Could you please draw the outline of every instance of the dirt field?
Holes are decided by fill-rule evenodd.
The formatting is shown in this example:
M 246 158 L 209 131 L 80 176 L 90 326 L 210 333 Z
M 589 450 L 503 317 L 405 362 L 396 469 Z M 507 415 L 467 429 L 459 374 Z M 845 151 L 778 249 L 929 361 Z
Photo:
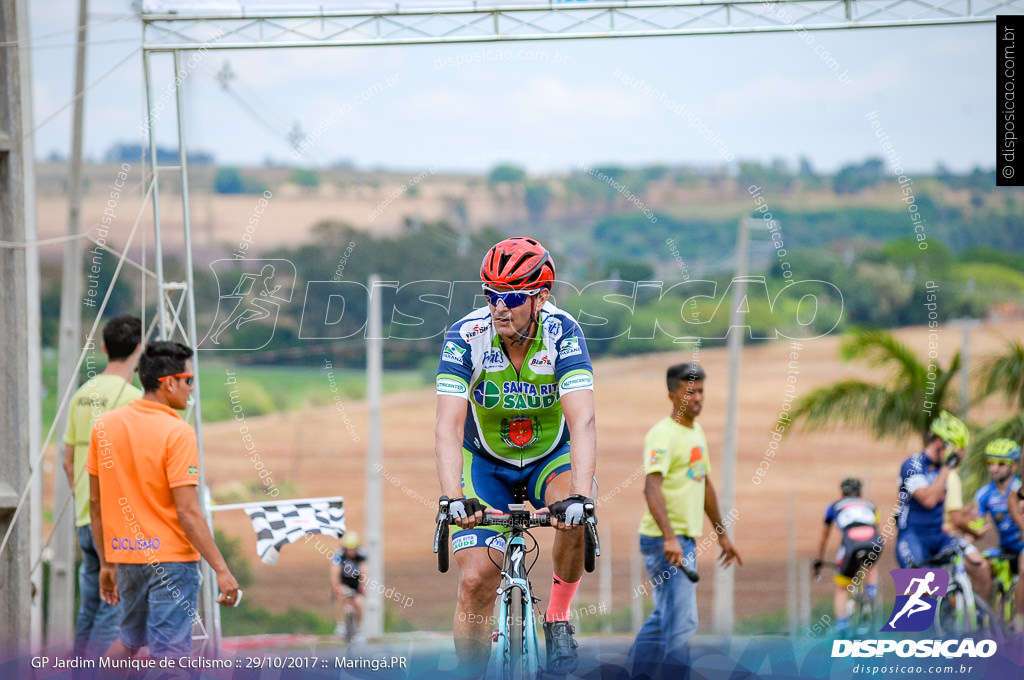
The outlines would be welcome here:
M 739 452 L 735 488 L 738 519 L 731 533 L 746 564 L 736 570 L 736 614 L 739 619 L 785 607 L 787 547 L 793 540 L 799 559 L 813 559 L 825 506 L 838 496 L 838 482 L 847 475 L 861 476 L 884 521 L 896 500 L 899 462 L 920 448 L 920 441 L 876 442 L 864 433 L 845 431 L 809 435 L 796 431 L 785 439 L 760 485 L 750 481 L 766 452 L 783 399 L 790 352 L 799 352 L 796 396 L 843 377 L 883 378 L 880 374 L 868 375 L 861 364 L 843 364 L 838 358 L 838 336 L 803 342 L 798 349 L 785 342 L 749 346 L 744 352 L 740 392 Z M 428 390 L 387 397 L 383 411 L 385 585 L 415 602 L 398 613 L 418 628 L 449 627 L 458 575 L 438 575 L 431 555 L 432 519 L 438 492 L 432 449 L 434 395 Z M 635 583 L 630 576 L 630 557 L 636 550 L 636 527 L 643 508 L 641 465 L 643 436 L 650 425 L 669 411 L 662 378 L 668 364 L 691 358 L 687 351 L 603 362 L 596 365 L 599 455 L 599 513 L 606 556 L 599 559 L 599 569 L 613 569 L 613 609 L 628 606 Z M 301 497 L 343 495 L 351 528 L 362 533 L 364 515 L 366 408 L 362 402 L 345 402 L 340 408 L 326 407 L 300 413 L 247 420 L 260 453 L 275 481 L 290 480 Z M 261 564 L 255 554 L 255 539 L 243 512 L 217 513 L 216 526 L 243 539 L 245 553 L 254 563 L 255 582 L 245 596 L 255 605 L 280 612 L 295 605 L 331 617 L 327 563 L 311 543 L 286 547 L 276 568 Z M 234 422 L 207 426 L 204 431 L 207 476 L 214 491 L 257 479 Z M 721 489 L 721 459 L 726 411 L 727 357 L 724 349 L 702 350 L 698 357 L 707 370 L 705 411 L 700 418 L 710 440 L 713 482 Z M 974 360 L 1000 350 L 1006 339 L 1024 336 L 1024 321 L 980 325 L 970 337 Z M 698 559 L 704 577 L 698 590 L 703 628 L 710 624 L 714 548 Z M 547 597 L 550 543 L 545 540 L 533 581 L 542 597 Z M 941 361 L 945 362 L 960 345 L 960 332 L 945 326 L 939 335 Z M 586 576 L 575 606 L 598 602 L 598 576 Z M 920 353 L 927 351 L 927 329 L 902 330 L 898 335 Z M 1004 414 L 1000 404 L 990 403 L 973 409 L 973 418 L 984 423 Z M 824 581 L 811 587 L 812 598 L 826 597 L 831 587 Z M 889 549 L 880 564 L 884 572 L 896 566 Z M 795 518 L 796 537 L 786 538 L 788 516 Z

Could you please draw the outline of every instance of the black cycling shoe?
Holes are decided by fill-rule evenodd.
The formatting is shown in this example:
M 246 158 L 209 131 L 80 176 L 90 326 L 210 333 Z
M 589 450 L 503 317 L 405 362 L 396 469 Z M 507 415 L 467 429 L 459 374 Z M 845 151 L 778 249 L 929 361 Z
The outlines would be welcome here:
M 551 673 L 564 674 L 576 670 L 578 664 L 577 651 L 578 644 L 573 637 L 575 630 L 569 622 L 557 621 L 555 622 L 544 622 L 543 627 L 545 636 L 547 656 L 547 671 Z

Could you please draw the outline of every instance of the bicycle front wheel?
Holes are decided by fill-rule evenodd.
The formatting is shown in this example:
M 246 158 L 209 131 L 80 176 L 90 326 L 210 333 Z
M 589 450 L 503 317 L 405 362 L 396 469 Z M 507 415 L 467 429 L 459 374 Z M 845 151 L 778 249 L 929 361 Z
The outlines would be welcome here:
M 504 657 L 504 664 L 502 676 L 503 680 L 527 680 L 527 676 L 525 649 L 525 627 L 524 610 L 525 594 L 521 587 L 513 586 L 506 591 L 508 603 L 505 625 L 507 634 L 506 639 L 507 648 Z

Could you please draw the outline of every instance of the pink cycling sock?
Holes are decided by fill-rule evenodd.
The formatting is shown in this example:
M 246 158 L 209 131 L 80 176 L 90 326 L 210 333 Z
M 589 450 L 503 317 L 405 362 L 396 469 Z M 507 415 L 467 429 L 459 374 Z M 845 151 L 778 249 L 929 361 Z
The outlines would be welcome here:
M 570 610 L 571 602 L 580 584 L 580 580 L 570 583 L 562 580 L 557 575 L 553 574 L 553 581 L 549 607 L 546 612 L 545 617 L 545 622 L 562 621 L 568 621 L 570 617 Z

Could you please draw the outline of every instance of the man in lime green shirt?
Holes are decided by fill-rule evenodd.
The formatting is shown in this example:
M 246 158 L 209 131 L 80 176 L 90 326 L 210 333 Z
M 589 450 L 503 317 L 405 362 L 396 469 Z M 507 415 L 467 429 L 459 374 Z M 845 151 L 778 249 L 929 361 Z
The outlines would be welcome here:
M 74 497 L 78 540 L 82 553 L 82 563 L 79 570 L 79 585 L 81 604 L 77 619 L 74 652 L 79 657 L 97 658 L 105 652 L 117 637 L 120 619 L 119 609 L 102 601 L 99 592 L 99 558 L 91 529 L 89 498 L 89 475 L 84 471 L 94 421 L 103 413 L 125 405 L 143 395 L 131 382 L 141 350 L 141 322 L 139 318 L 126 314 L 114 317 L 105 326 L 103 332 L 103 349 L 110 361 L 99 376 L 90 371 L 89 379 L 74 393 L 70 403 L 63 466 Z
M 703 520 L 705 513 L 715 529 L 721 550 L 719 560 L 724 567 L 743 562 L 725 531 L 714 488 L 708 474 L 711 469 L 706 439 L 702 427 L 695 421 L 703 406 L 705 372 L 697 363 L 672 365 L 667 372 L 668 397 L 672 404 L 672 413 L 652 427 L 645 437 L 645 494 L 647 508 L 640 525 L 640 548 L 653 588 L 654 610 L 638 634 L 630 653 L 635 678 L 653 675 L 660 666 L 667 677 L 670 670 L 681 670 L 686 661 L 686 643 L 698 629 L 696 587 L 679 569 L 683 566 L 696 571 L 696 539 L 703 534 Z

